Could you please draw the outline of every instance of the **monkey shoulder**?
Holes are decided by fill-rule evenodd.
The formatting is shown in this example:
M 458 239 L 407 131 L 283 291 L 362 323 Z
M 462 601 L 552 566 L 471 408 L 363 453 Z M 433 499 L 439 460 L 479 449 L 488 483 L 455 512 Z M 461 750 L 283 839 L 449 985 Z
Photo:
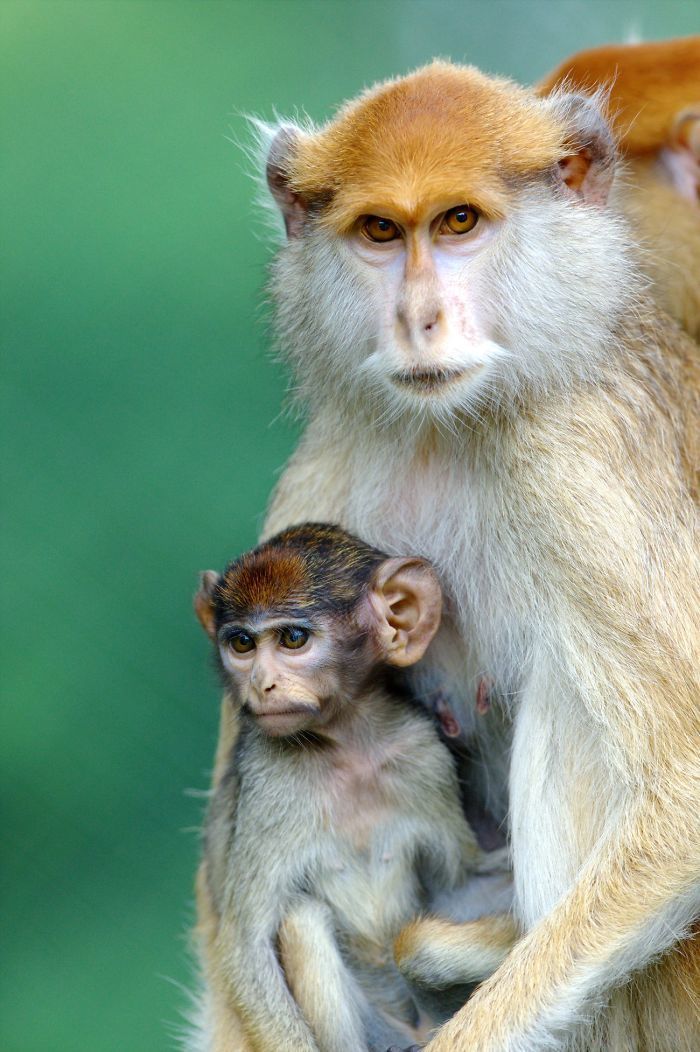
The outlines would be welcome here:
M 613 363 L 595 387 L 583 384 L 572 390 L 555 392 L 514 424 L 517 439 L 500 445 L 502 474 L 507 488 L 501 507 L 538 529 L 534 537 L 555 533 L 563 544 L 581 533 L 579 528 L 584 516 L 593 528 L 634 521 L 670 519 L 677 510 L 682 516 L 696 491 L 700 443 L 698 423 L 700 380 L 700 353 L 669 318 L 670 332 L 650 318 L 640 323 L 621 360 Z
M 268 538 L 293 523 L 299 523 L 311 519 L 315 521 L 338 522 L 339 510 L 348 504 L 351 475 L 351 449 L 339 434 L 336 420 L 329 421 L 322 413 L 310 419 L 296 449 L 286 464 L 269 502 L 262 539 Z
M 228 865 L 238 879 L 253 886 L 257 880 L 262 885 L 275 885 L 284 873 L 284 885 L 300 879 L 312 860 L 323 828 L 324 803 L 318 791 L 311 764 L 301 762 L 300 749 L 285 748 L 285 742 L 267 739 L 261 734 L 244 727 L 231 762 L 231 778 L 235 777 L 236 791 L 229 808 Z

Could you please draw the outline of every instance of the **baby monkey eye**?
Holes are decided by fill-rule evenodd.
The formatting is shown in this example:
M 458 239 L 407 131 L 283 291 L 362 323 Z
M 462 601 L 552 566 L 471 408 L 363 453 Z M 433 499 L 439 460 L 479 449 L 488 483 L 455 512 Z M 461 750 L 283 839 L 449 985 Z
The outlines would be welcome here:
M 473 229 L 478 221 L 479 215 L 475 209 L 467 205 L 460 205 L 448 211 L 443 218 L 440 228 L 439 233 L 448 235 L 461 234 L 467 233 Z
M 255 643 L 252 637 L 247 633 L 243 631 L 238 631 L 229 638 L 229 644 L 236 653 L 243 654 L 252 651 L 255 647 Z
M 396 224 L 390 220 L 379 216 L 369 216 L 365 220 L 362 226 L 362 233 L 370 240 L 374 242 L 387 242 L 400 237 L 400 232 Z
M 295 626 L 288 626 L 280 630 L 280 644 L 287 649 L 298 649 L 304 646 L 308 639 L 310 634 L 308 630 Z

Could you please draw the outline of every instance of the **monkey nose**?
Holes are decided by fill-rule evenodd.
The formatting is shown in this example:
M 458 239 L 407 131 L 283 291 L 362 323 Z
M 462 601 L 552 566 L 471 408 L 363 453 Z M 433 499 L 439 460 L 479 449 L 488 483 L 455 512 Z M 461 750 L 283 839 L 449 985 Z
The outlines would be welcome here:
M 442 327 L 443 313 L 441 308 L 437 305 L 418 311 L 413 311 L 400 306 L 396 313 L 397 329 L 403 340 L 412 347 L 419 346 L 436 338 L 439 334 Z
M 429 317 L 424 318 L 422 324 L 424 333 L 428 334 L 438 329 L 441 319 L 442 312 L 438 309 L 429 312 Z
M 266 685 L 263 689 L 263 693 L 267 694 L 271 692 L 276 689 L 276 685 L 273 681 L 273 683 Z

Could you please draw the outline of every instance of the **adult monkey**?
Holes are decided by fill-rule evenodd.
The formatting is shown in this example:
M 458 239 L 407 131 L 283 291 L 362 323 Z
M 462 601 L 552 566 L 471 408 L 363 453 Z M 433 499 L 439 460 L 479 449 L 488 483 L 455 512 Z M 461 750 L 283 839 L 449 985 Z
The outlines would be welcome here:
M 699 457 L 695 400 L 700 383 L 691 345 L 642 298 L 624 226 L 605 203 L 614 165 L 612 142 L 595 107 L 577 96 L 542 102 L 508 84 L 467 70 L 437 65 L 364 96 L 316 135 L 283 128 L 273 144 L 268 174 L 291 236 L 278 261 L 275 280 L 280 328 L 312 410 L 309 428 L 278 489 L 267 531 L 313 516 L 335 519 L 383 547 L 423 551 L 439 569 L 451 601 L 454 633 L 465 641 L 460 674 L 451 686 L 456 701 L 469 678 L 495 672 L 501 690 L 516 697 L 511 793 L 519 917 L 527 933 L 506 963 L 429 1046 L 434 1049 L 640 1048 L 687 1050 L 697 1047 L 700 952 L 692 939 L 654 965 L 648 963 L 688 933 L 698 913 L 700 858 L 698 739 L 698 570 L 691 499 Z M 227 963 L 219 957 L 204 868 L 200 875 L 200 916 L 211 995 L 210 1021 L 223 1037 L 215 1049 L 238 1049 L 216 979 Z M 236 732 L 225 714 L 220 755 L 226 754 Z M 609 1000 L 608 1009 L 592 1023 L 594 1009 Z
M 627 174 L 619 199 L 647 250 L 642 264 L 654 283 L 654 295 L 658 302 L 696 338 L 700 339 L 700 169 L 700 35 L 676 40 L 630 45 L 615 45 L 579 52 L 562 63 L 538 85 L 538 92 L 545 95 L 562 86 L 589 93 L 603 86 L 610 96 L 610 110 L 616 137 L 626 159 Z

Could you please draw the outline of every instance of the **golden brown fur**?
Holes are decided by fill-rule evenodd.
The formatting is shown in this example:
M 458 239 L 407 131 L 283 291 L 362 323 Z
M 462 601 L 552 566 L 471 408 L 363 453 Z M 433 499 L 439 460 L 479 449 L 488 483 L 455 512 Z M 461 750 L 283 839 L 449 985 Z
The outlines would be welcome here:
M 544 96 L 565 84 L 572 89 L 590 92 L 603 88 L 609 96 L 608 110 L 620 145 L 627 160 L 627 174 L 620 201 L 632 221 L 644 251 L 643 262 L 658 301 L 696 340 L 700 339 L 700 215 L 697 185 L 700 151 L 700 35 L 676 40 L 630 45 L 615 45 L 584 51 L 570 57 L 540 82 L 536 90 Z M 692 175 L 679 193 L 673 161 L 681 156 L 695 159 L 695 193 Z
M 286 532 L 242 556 L 228 567 L 215 591 L 215 606 L 226 609 L 231 616 L 240 610 L 250 613 L 259 610 L 291 616 L 299 609 L 309 613 L 326 610 L 335 613 L 356 603 L 359 588 L 370 568 L 381 563 L 382 554 L 352 538 L 344 538 L 342 532 L 328 524 L 313 523 Z
M 611 45 L 579 52 L 565 60 L 539 83 L 538 91 L 545 95 L 564 83 L 572 89 L 590 93 L 602 86 L 610 91 L 610 113 L 614 128 L 625 154 L 633 156 L 656 153 L 667 142 L 675 119 L 679 112 L 695 102 L 700 102 L 700 35 L 672 40 L 626 45 Z

